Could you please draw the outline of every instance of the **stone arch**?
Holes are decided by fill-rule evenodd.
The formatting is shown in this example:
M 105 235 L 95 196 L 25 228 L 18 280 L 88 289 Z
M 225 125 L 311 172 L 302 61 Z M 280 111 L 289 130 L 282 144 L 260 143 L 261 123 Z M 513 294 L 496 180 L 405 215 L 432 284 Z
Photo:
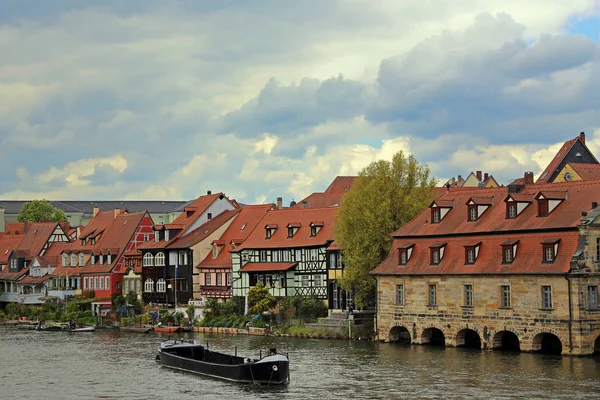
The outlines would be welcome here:
M 445 336 L 443 330 L 435 327 L 430 327 L 424 329 L 421 335 L 421 343 L 424 344 L 443 346 L 445 345 Z
M 482 345 L 482 340 L 479 333 L 472 329 L 466 328 L 459 331 L 456 336 L 456 347 L 474 348 L 481 349 Z
M 593 350 L 594 354 L 600 354 L 600 336 L 598 336 L 594 342 L 593 346 Z
M 405 344 L 411 344 L 411 335 L 408 329 L 404 326 L 398 325 L 399 326 L 394 326 L 390 329 L 389 334 L 389 341 L 391 342 Z
M 520 341 L 518 337 L 514 332 L 506 330 L 502 330 L 504 331 L 499 331 L 494 335 L 492 344 L 492 348 L 496 350 L 509 351 L 520 351 Z
M 548 332 L 541 332 L 533 337 L 532 346 L 532 351 L 543 353 L 552 354 L 561 354 L 563 345 L 561 339 L 556 334 Z

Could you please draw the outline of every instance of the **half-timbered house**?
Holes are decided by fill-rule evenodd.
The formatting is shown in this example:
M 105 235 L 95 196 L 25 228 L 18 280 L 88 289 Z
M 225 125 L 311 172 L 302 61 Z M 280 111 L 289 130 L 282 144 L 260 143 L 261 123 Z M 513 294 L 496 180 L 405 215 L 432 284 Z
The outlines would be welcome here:
M 233 270 L 233 296 L 246 296 L 250 288 L 256 285 L 259 281 L 268 288 L 270 293 L 277 297 L 289 297 L 294 296 L 315 297 L 325 302 L 328 298 L 328 286 L 330 282 L 328 274 L 327 249 L 334 240 L 334 222 L 338 207 L 329 207 L 325 208 L 292 208 L 269 211 L 250 235 L 241 245 L 231 250 Z

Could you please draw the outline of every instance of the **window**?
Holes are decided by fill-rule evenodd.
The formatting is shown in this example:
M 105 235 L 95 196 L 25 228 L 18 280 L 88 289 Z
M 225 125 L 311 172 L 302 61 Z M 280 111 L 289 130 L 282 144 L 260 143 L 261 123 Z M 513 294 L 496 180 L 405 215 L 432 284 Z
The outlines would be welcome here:
M 101 264 L 101 266 L 104 262 L 104 255 L 100 254 L 99 257 L 99 264 Z
M 318 253 L 317 249 L 311 249 L 310 252 L 310 260 L 312 261 L 316 261 L 317 259 Z
M 135 283 L 135 291 L 137 294 L 141 294 L 141 280 L 136 280 Z
M 99 279 L 99 288 L 100 290 L 104 290 L 104 279 L 105 278 L 101 277 Z
M 259 258 L 260 262 L 266 262 L 267 260 L 267 254 L 266 250 L 261 250 L 259 253 Z
M 539 217 L 543 217 L 547 216 L 549 212 L 548 207 L 548 200 L 546 199 L 538 199 L 538 215 Z
M 144 234 L 143 239 L 144 242 L 148 242 L 149 240 L 149 234 Z
M 272 253 L 272 262 L 279 262 L 279 251 L 275 250 Z
M 143 266 L 154 266 L 154 258 L 152 254 L 150 253 L 146 253 L 143 257 Z
M 503 308 L 510 308 L 511 306 L 511 299 L 510 286 L 508 285 L 502 285 L 501 288 L 501 296 L 500 307 Z
M 471 221 L 476 221 L 478 217 L 477 205 L 470 205 L 468 209 L 469 209 L 468 220 Z
M 146 280 L 144 284 L 144 292 L 149 293 L 154 292 L 154 283 L 152 279 L 146 279 Z
M 67 254 L 63 254 L 62 259 L 62 265 L 63 267 L 67 267 L 69 262 L 69 258 Z
M 227 286 L 231 286 L 232 284 L 232 273 L 227 273 L 226 276 L 226 282 Z
M 71 257 L 71 266 L 76 266 L 77 264 L 77 256 L 74 254 L 72 254 Z
M 295 254 L 295 262 L 299 262 L 302 261 L 302 250 L 300 249 L 296 249 Z
M 207 219 L 212 219 L 212 213 L 207 213 Z
M 187 251 L 182 251 L 180 252 L 179 253 L 179 265 L 187 265 L 188 263 L 188 256 Z
M 474 264 L 475 260 L 475 249 L 471 247 L 466 249 L 466 264 Z
M 213 259 L 217 258 L 218 254 L 219 254 L 219 250 L 217 246 L 215 244 L 213 247 L 212 257 Z
M 156 291 L 162 293 L 166 292 L 166 283 L 165 279 L 161 278 L 157 280 L 156 285 Z
M 159 242 L 160 240 L 160 233 L 157 229 L 155 232 L 154 230 L 154 240 L 155 242 Z
M 90 288 L 90 286 L 88 282 L 88 278 L 86 278 L 88 277 L 84 278 L 84 289 L 89 290 Z
M 600 262 L 600 238 L 597 238 L 596 241 L 596 261 L 599 262 Z
M 217 273 L 216 276 L 216 285 L 218 286 L 222 286 L 222 273 Z
M 598 308 L 598 286 L 588 286 L 587 290 L 588 306 L 588 310 L 597 310 Z
M 473 305 L 473 294 L 472 285 L 470 284 L 465 284 L 464 287 L 464 306 L 467 307 L 472 307 Z
M 317 287 L 323 286 L 323 276 L 321 275 L 315 275 L 314 278 L 314 286 Z
M 554 246 L 552 245 L 546 245 L 543 247 L 544 251 L 544 262 L 548 262 L 550 263 L 554 261 Z
M 310 285 L 310 277 L 307 275 L 302 275 L 301 278 L 301 286 L 304 287 L 309 287 Z
M 266 228 L 266 239 L 270 239 L 272 235 L 272 230 L 270 228 Z
M 112 263 L 112 256 L 113 255 L 109 254 L 107 256 L 107 264 L 111 265 L 110 264 Z
M 407 249 L 400 249 L 399 252 L 399 264 L 402 265 L 406 265 L 408 260 L 407 251 Z
M 516 218 L 517 214 L 517 205 L 513 202 L 514 203 L 509 203 L 507 206 L 507 217 L 508 219 L 512 219 Z
M 170 231 L 167 229 L 165 229 L 164 234 L 164 241 L 167 242 L 170 240 Z
M 81 245 L 84 246 L 85 246 L 86 242 L 86 239 L 82 239 L 81 241 Z
M 542 308 L 545 309 L 552 309 L 552 293 L 551 286 L 542 286 L 541 290 L 542 294 Z
M 437 287 L 435 284 L 431 284 L 429 285 L 428 286 L 428 306 L 436 306 L 437 304 Z
M 97 290 L 98 288 L 98 278 L 96 277 L 93 278 L 94 282 L 94 290 Z
M 288 227 L 288 238 L 292 238 L 294 234 L 294 228 L 292 227 Z
M 503 246 L 503 263 L 512 263 L 513 259 L 513 253 L 512 246 Z
M 313 237 L 316 236 L 316 235 L 318 231 L 317 226 L 311 225 L 311 235 L 309 236 Z
M 79 253 L 79 266 L 84 266 L 85 262 L 85 256 L 82 252 L 80 255 Z
M 437 208 L 432 210 L 432 223 L 436 223 L 436 224 L 440 222 L 440 209 Z
M 440 259 L 439 248 L 432 248 L 431 251 L 431 259 L 430 261 L 431 265 L 437 265 L 440 263 Z
M 282 257 L 283 255 L 283 257 L 282 261 L 286 262 L 290 262 L 290 258 L 291 258 L 289 250 L 283 250 Z
M 93 265 L 95 264 L 95 255 L 93 254 L 91 254 L 90 259 L 90 264 Z
M 402 284 L 398 284 L 400 285 L 396 285 L 396 304 L 401 305 L 405 304 L 404 303 L 404 285 Z
M 211 286 L 211 274 L 209 273 L 205 273 L 205 285 L 209 286 L 210 284 Z
M 165 266 L 165 254 L 162 252 L 158 252 L 160 253 L 157 253 L 154 259 L 154 262 L 156 266 Z

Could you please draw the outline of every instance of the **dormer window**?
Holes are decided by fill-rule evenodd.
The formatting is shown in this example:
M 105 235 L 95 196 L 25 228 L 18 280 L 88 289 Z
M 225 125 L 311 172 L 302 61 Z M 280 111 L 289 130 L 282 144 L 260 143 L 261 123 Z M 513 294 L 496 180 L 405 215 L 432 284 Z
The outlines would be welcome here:
M 567 199 L 567 192 L 565 191 L 562 192 L 556 191 L 554 192 L 540 192 L 536 197 L 538 208 L 538 217 L 545 217 L 549 215 L 553 210 L 565 200 Z
M 207 213 L 207 219 L 212 219 L 212 213 Z
M 99 264 L 102 265 L 104 264 L 104 256 L 105 255 L 101 254 L 99 256 Z
M 558 238 L 549 239 L 545 240 L 541 243 L 543 251 L 543 263 L 553 263 L 557 256 L 560 239 Z
M 96 238 L 91 238 L 90 242 L 92 242 L 89 244 L 94 245 L 96 244 Z
M 465 245 L 465 264 L 467 265 L 471 265 L 475 264 L 479 254 L 481 243 L 482 242 L 478 242 L 474 243 L 470 243 Z
M 511 203 L 507 204 L 507 217 L 508 219 L 512 219 L 516 218 L 517 214 L 517 204 L 513 202 L 514 203 Z
M 430 246 L 430 265 L 439 265 L 443 257 L 446 244 L 444 243 L 437 243 Z
M 85 238 L 81 240 L 81 245 L 84 246 L 86 245 L 86 239 Z
M 290 223 L 287 225 L 288 233 L 288 238 L 292 238 L 294 236 L 301 226 L 301 224 L 299 223 Z
M 95 264 L 95 255 L 92 253 L 90 256 L 90 264 L 93 265 Z
M 487 210 L 493 203 L 493 197 L 484 197 L 478 198 L 474 197 L 467 200 L 468 213 L 467 217 L 468 221 L 477 221 Z
M 270 239 L 273 235 L 278 227 L 278 225 L 276 224 L 270 224 L 265 226 L 266 235 L 266 239 Z
M 168 229 L 165 229 L 164 234 L 164 239 L 167 243 L 170 239 L 170 234 Z
M 431 222 L 435 224 L 440 223 L 448 212 L 452 209 L 453 205 L 453 200 L 437 200 L 430 203 L 431 213 Z
M 62 259 L 62 265 L 63 267 L 67 267 L 69 263 L 69 256 L 67 254 L 63 254 Z
M 154 233 L 154 238 L 155 242 L 159 242 L 160 240 L 160 232 L 157 230 L 155 230 Z
M 471 221 L 476 221 L 478 218 L 477 206 L 475 205 L 470 205 L 468 208 L 469 213 L 468 216 L 469 216 L 468 220 Z
M 77 256 L 74 254 L 72 254 L 71 257 L 71 266 L 76 266 L 77 264 Z
M 85 262 L 85 255 L 82 253 L 80 253 L 79 256 L 79 265 L 80 267 L 84 266 Z
M 415 244 L 406 244 L 399 247 L 398 246 L 399 256 L 399 265 L 407 265 L 407 264 L 411 257 L 413 251 L 414 245 Z
M 112 255 L 109 253 L 107 256 L 107 264 L 109 264 L 109 266 L 112 262 Z
M 511 264 L 514 260 L 517 254 L 518 240 L 509 240 L 502 243 L 502 263 L 505 264 Z
M 532 203 L 533 199 L 533 195 L 521 194 L 509 194 L 505 200 L 506 206 L 506 219 L 515 219 Z
M 311 233 L 311 237 L 313 237 L 317 235 L 324 225 L 324 223 L 320 221 L 314 221 L 310 223 Z

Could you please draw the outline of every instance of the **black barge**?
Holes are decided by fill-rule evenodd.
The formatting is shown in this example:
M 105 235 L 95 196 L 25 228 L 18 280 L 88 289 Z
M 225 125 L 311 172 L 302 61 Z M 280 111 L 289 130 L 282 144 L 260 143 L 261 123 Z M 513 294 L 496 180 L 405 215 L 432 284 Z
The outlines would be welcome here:
M 289 382 L 289 360 L 285 355 L 279 354 L 273 349 L 264 357 L 257 360 L 211 351 L 195 341 L 188 342 L 174 339 L 162 342 L 155 359 L 166 367 L 235 382 L 274 385 L 285 384 Z

